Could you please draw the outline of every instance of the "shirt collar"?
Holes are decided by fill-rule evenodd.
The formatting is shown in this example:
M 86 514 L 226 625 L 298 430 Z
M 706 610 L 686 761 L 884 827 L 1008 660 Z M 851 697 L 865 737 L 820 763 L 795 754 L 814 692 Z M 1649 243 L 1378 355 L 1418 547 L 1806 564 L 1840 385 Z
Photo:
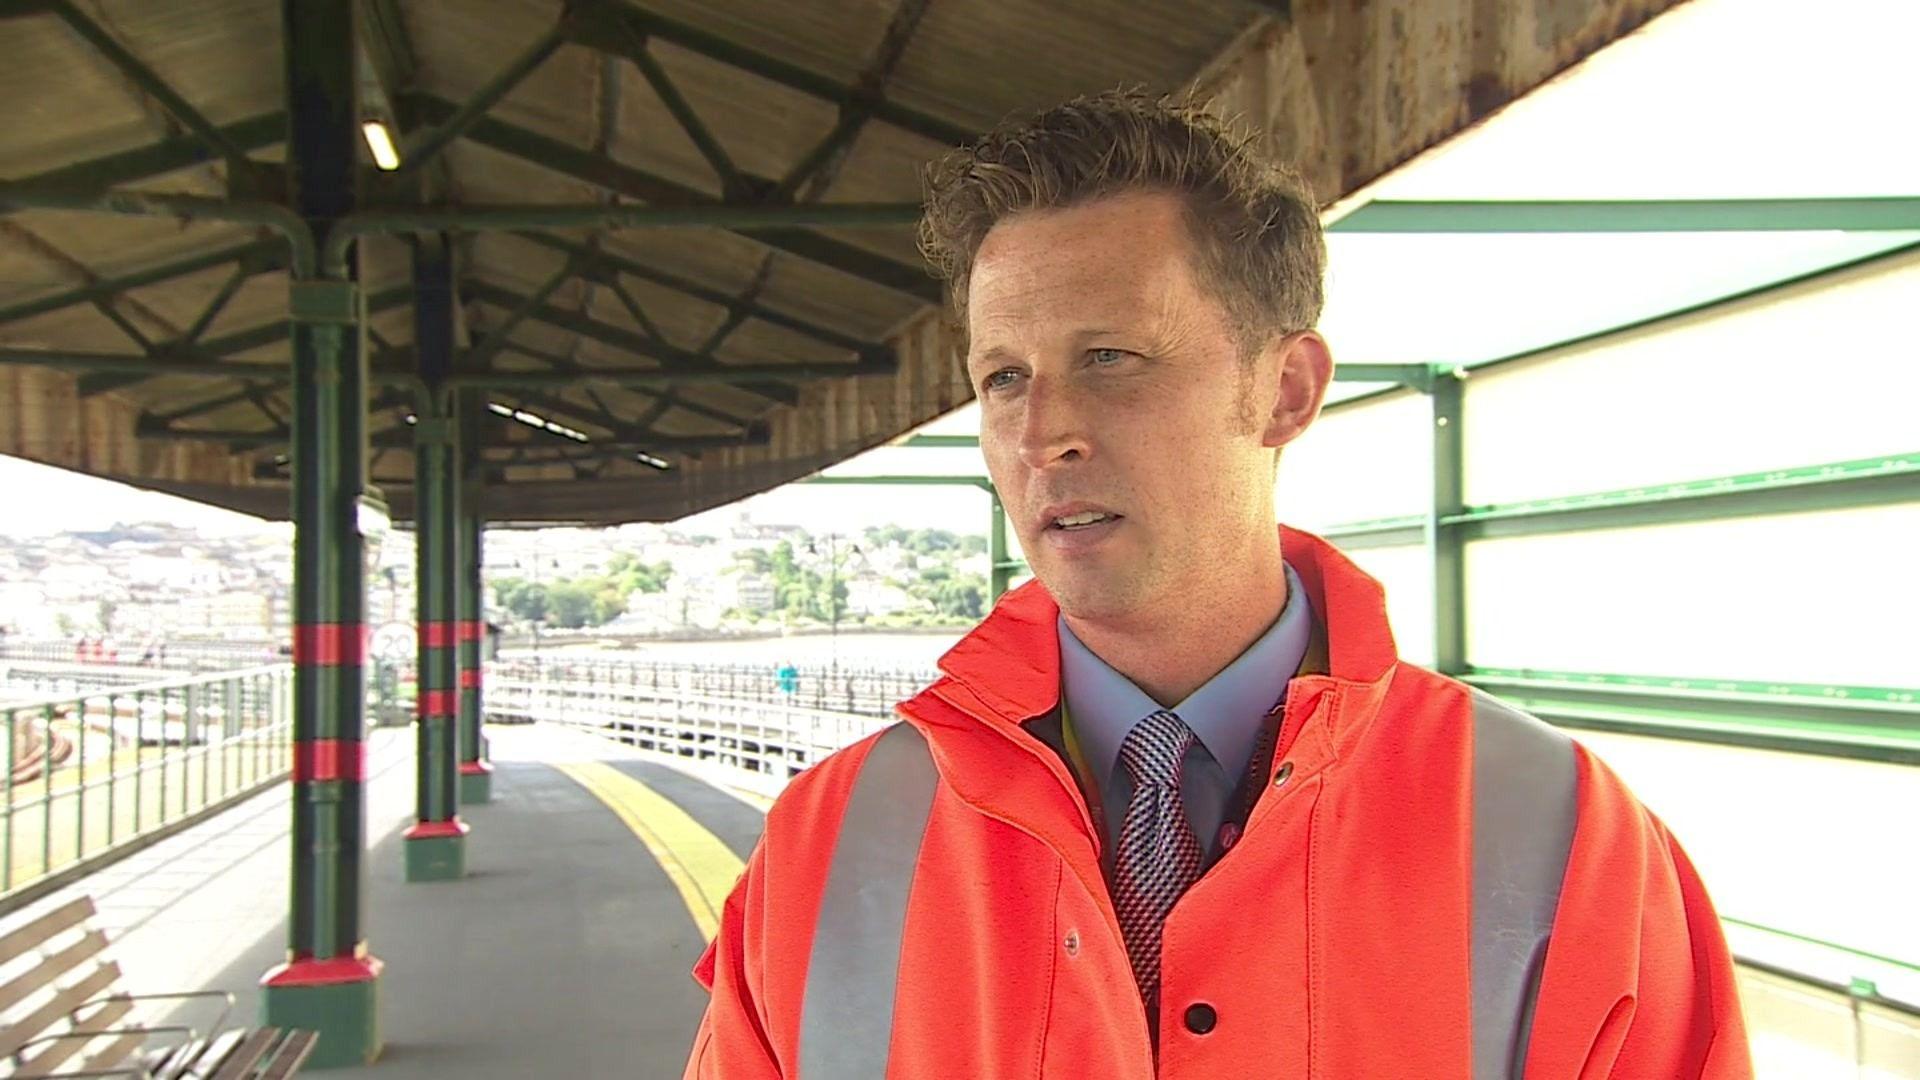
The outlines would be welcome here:
M 1264 634 L 1230 664 L 1172 709 L 1188 724 L 1229 778 L 1243 771 L 1259 736 L 1260 721 L 1281 699 L 1306 655 L 1314 623 L 1308 592 L 1290 564 L 1285 566 L 1289 597 L 1282 613 Z M 1057 617 L 1062 689 L 1075 737 L 1085 749 L 1088 764 L 1103 783 L 1111 775 L 1122 743 L 1134 724 L 1161 706 L 1080 642 L 1061 616 Z

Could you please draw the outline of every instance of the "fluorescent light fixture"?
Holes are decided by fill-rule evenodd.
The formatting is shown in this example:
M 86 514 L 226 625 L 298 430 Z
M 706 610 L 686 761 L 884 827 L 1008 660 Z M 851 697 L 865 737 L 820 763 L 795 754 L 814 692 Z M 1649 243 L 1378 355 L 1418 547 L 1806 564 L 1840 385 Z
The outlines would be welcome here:
M 367 120 L 362 123 L 363 135 L 371 151 L 377 166 L 384 171 L 394 171 L 400 166 L 400 158 L 387 126 L 381 120 Z
M 644 452 L 637 452 L 634 459 L 653 468 L 664 471 L 670 469 L 671 465 L 667 462 Z
M 528 411 L 490 404 L 490 408 L 502 415 L 509 416 L 516 421 L 528 426 L 543 429 L 584 444 L 590 441 L 587 435 L 577 430 Z
M 488 408 L 497 414 L 512 417 L 515 411 L 510 407 L 497 402 L 488 402 Z

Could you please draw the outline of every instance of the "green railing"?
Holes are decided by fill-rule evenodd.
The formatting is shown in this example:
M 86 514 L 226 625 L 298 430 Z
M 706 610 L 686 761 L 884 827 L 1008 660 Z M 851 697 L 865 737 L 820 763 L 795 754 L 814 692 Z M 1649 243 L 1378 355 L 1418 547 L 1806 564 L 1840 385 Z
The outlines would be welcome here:
M 120 853 L 285 776 L 290 766 L 292 667 L 276 665 L 206 675 L 179 677 L 0 706 L 5 732 L 4 796 L 0 803 L 0 912 L 15 907 Z

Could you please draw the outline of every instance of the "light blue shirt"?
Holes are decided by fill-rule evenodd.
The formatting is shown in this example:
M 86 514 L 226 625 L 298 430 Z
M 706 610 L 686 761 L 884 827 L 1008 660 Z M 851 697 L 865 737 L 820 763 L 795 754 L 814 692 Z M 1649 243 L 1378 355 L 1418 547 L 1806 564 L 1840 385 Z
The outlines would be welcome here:
M 1220 826 L 1228 818 L 1229 804 L 1255 750 L 1266 714 L 1283 698 L 1309 647 L 1313 622 L 1311 602 L 1291 565 L 1284 567 L 1288 584 L 1288 603 L 1273 625 L 1239 657 L 1172 709 L 1198 735 L 1183 762 L 1182 793 L 1188 818 L 1210 859 L 1217 854 Z M 1063 691 L 1075 736 L 1099 785 L 1106 826 L 1105 860 L 1110 864 L 1133 784 L 1124 769 L 1118 766 L 1118 753 L 1127 734 L 1137 722 L 1161 708 L 1152 698 L 1087 648 L 1073 634 L 1062 615 L 1058 622 Z

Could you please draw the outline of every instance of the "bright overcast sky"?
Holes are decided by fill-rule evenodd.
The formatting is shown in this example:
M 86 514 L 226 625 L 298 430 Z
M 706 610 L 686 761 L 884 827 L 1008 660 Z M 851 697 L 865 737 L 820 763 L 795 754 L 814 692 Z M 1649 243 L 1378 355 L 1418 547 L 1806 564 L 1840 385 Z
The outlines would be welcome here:
M 1913 0 L 1828 0 L 1814 9 L 1799 0 L 1692 0 L 1461 138 L 1383 180 L 1365 196 L 1392 199 L 1617 199 L 1920 195 L 1920 140 L 1911 139 L 1911 45 L 1920 39 L 1920 3 Z M 1351 362 L 1472 361 L 1546 344 L 1760 283 L 1802 266 L 1821 265 L 1912 239 L 1911 235 L 1818 233 L 1695 237 L 1390 237 L 1332 234 L 1325 330 L 1338 358 Z M 158 518 L 214 532 L 259 528 L 257 519 L 0 456 L 0 491 L 7 496 L 0 531 L 18 535 Z M 693 528 L 719 528 L 744 509 L 760 522 L 793 522 L 816 532 L 896 523 L 983 533 L 987 520 L 986 496 L 967 488 L 788 486 L 689 520 Z M 977 451 L 879 449 L 830 469 L 836 475 L 979 473 Z M 969 406 L 921 430 L 946 434 L 976 431 L 975 408 Z

